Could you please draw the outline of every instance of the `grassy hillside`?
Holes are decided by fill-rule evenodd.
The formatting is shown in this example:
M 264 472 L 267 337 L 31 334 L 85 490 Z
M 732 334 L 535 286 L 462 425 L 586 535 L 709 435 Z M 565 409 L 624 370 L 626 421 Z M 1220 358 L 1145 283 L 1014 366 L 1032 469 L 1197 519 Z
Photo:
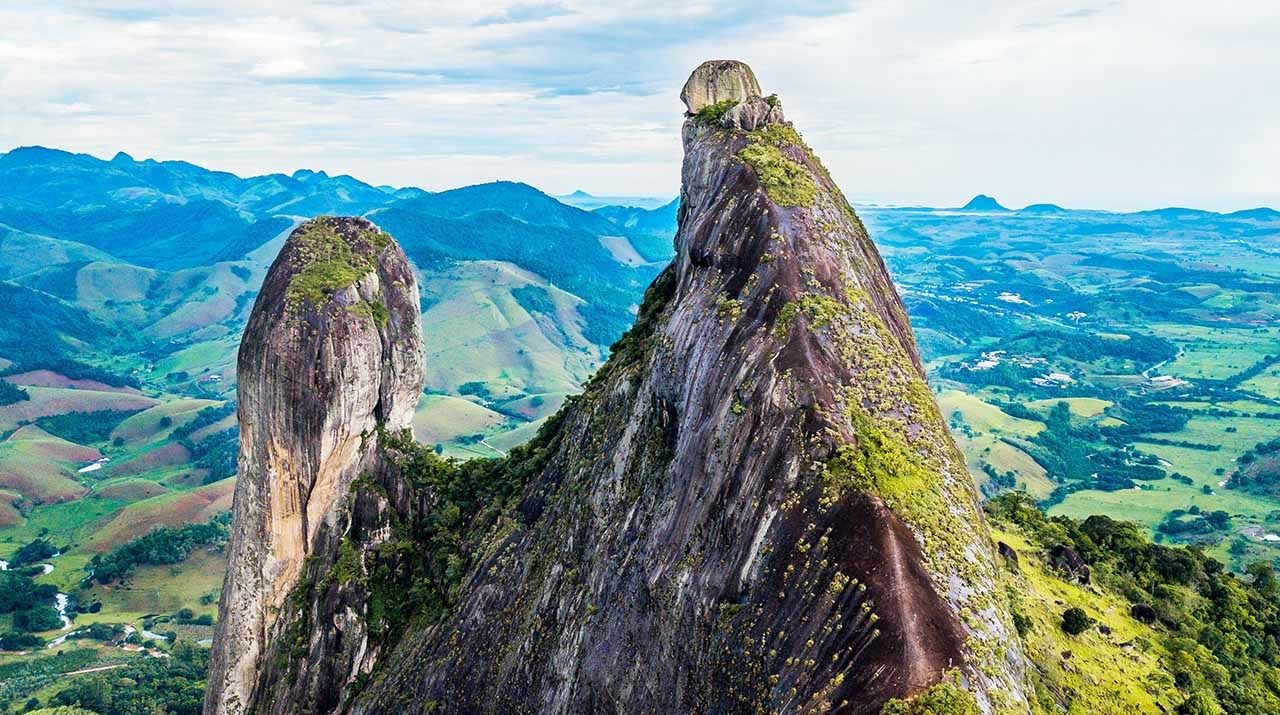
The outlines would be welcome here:
M 1227 571 L 1223 564 L 1190 547 L 1171 548 L 1149 542 L 1138 525 L 1095 515 L 1084 520 L 1046 516 L 1023 495 L 1007 494 L 987 504 L 1004 557 L 1016 625 L 1028 655 L 1035 661 L 1040 712 L 1098 713 L 1173 712 L 1189 714 L 1222 713 L 1261 715 L 1280 709 L 1280 644 L 1275 635 L 1280 627 L 1280 583 L 1270 562 L 1254 562 L 1243 577 Z
M 1166 670 L 1170 655 L 1161 644 L 1161 635 L 1157 628 L 1139 621 L 1131 615 L 1132 604 L 1111 589 L 1076 583 L 1048 564 L 1043 545 L 1013 524 L 1005 524 L 995 529 L 992 535 L 1015 554 L 1017 561 L 1006 561 L 1006 575 L 1012 600 L 1019 615 L 1023 648 L 1033 664 L 1039 712 L 1060 712 L 1064 705 L 1067 712 L 1106 715 L 1170 712 L 1186 698 L 1175 689 L 1173 678 Z M 1097 624 L 1075 637 L 1063 631 L 1063 614 L 1070 608 L 1080 608 Z

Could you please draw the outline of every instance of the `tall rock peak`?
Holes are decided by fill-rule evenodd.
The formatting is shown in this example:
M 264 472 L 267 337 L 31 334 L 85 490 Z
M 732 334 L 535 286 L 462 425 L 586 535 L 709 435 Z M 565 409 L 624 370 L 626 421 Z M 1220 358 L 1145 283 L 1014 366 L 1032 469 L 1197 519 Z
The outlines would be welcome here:
M 391 238 L 365 219 L 321 217 L 300 225 L 290 236 L 269 271 L 246 328 L 238 357 L 239 473 L 234 496 L 233 530 L 229 546 L 230 565 L 220 606 L 205 712 L 234 714 L 250 711 L 256 686 L 269 666 L 263 661 L 271 640 L 281 637 L 276 623 L 308 557 L 333 547 L 331 528 L 354 479 L 378 464 L 375 433 L 379 428 L 398 430 L 408 426 L 421 390 L 423 372 L 416 278 L 404 254 Z
M 610 360 L 535 438 L 503 461 L 450 464 L 403 438 L 383 442 L 386 467 L 355 483 L 333 532 L 284 605 L 271 649 L 282 664 L 275 678 L 260 679 L 251 700 L 270 713 L 677 712 L 880 713 L 886 703 L 938 688 L 963 712 L 1010 713 L 1027 711 L 1022 661 L 990 542 L 969 474 L 929 390 L 903 305 L 866 230 L 809 147 L 742 63 L 713 62 L 696 69 L 682 95 L 687 103 L 676 259 L 650 286 L 633 328 L 615 345 Z M 317 681 L 323 671 L 336 693 L 290 684 Z

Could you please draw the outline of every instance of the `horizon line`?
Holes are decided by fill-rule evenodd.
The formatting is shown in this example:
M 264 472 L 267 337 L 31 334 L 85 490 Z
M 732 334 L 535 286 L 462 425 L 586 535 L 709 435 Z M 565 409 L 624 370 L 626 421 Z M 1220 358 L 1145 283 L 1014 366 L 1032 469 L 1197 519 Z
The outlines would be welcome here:
M 277 171 L 246 175 L 227 170 L 215 169 L 184 159 L 157 159 L 153 157 L 138 159 L 128 151 L 119 150 L 110 158 L 104 158 L 88 152 L 78 152 L 37 144 L 16 146 L 0 153 L 1 158 L 22 150 L 40 150 L 88 158 L 107 164 L 112 163 L 122 155 L 135 164 L 151 163 L 160 164 L 186 164 L 210 173 L 228 174 L 244 181 L 280 176 L 292 178 L 303 172 L 335 179 L 350 179 L 375 189 L 397 191 L 415 190 L 429 195 L 494 184 L 509 183 L 527 186 L 567 206 L 574 206 L 560 200 L 580 193 L 595 199 L 640 199 L 663 202 L 661 207 L 641 210 L 655 210 L 679 199 L 679 195 L 625 194 L 595 194 L 580 187 L 565 193 L 552 193 L 526 181 L 510 178 L 461 185 L 434 191 L 411 185 L 374 184 L 348 173 L 332 174 L 323 169 L 297 168 L 291 172 Z M 1067 212 L 1093 213 L 1119 215 L 1146 214 L 1173 211 L 1182 211 L 1227 217 L 1239 214 L 1264 211 L 1280 214 L 1280 209 L 1266 205 L 1255 205 L 1228 211 L 1218 211 L 1181 205 L 1170 205 L 1130 210 L 1070 207 L 1046 201 L 1038 201 L 1016 209 L 1003 206 L 991 195 L 977 192 L 962 206 L 932 206 L 924 204 L 862 201 L 848 201 L 855 208 L 870 210 L 906 210 L 963 212 L 968 214 L 996 216 L 1021 213 L 1032 207 L 1048 207 Z M 989 199 L 997 208 L 979 209 L 969 208 L 969 204 L 980 199 Z M 640 208 L 620 203 L 625 208 Z

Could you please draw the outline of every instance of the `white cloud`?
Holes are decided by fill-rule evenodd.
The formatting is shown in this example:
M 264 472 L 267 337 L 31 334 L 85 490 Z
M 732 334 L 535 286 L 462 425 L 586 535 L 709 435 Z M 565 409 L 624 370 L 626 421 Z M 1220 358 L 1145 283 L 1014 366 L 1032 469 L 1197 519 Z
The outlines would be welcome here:
M 752 63 L 767 91 L 774 92 L 852 198 L 903 203 L 954 204 L 981 190 L 1014 205 L 1043 200 L 1081 206 L 1138 207 L 1177 203 L 1226 208 L 1280 201 L 1275 124 L 1280 98 L 1268 85 L 1280 70 L 1280 5 L 1264 0 L 1209 5 L 1193 0 L 1048 0 L 957 3 L 940 0 L 870 0 L 853 4 L 817 2 L 477 2 L 277 3 L 189 0 L 163 6 L 138 2 L 17 2 L 0 9 L 0 149 L 36 143 L 109 156 L 122 149 L 140 157 L 179 158 L 244 174 L 319 167 L 372 181 L 437 188 L 493 178 L 525 180 L 557 193 L 581 187 L 604 194 L 674 194 L 679 178 L 679 86 L 702 58 L 739 57 Z

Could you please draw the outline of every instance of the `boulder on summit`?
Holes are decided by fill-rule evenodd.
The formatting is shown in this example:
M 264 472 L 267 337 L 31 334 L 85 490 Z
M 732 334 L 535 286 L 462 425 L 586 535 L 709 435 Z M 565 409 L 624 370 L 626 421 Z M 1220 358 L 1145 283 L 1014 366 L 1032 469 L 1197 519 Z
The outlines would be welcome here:
M 695 114 L 706 107 L 727 100 L 742 102 L 751 97 L 760 97 L 761 91 L 759 84 L 752 70 L 743 62 L 732 60 L 714 60 L 704 62 L 692 72 L 680 94 L 689 114 Z

